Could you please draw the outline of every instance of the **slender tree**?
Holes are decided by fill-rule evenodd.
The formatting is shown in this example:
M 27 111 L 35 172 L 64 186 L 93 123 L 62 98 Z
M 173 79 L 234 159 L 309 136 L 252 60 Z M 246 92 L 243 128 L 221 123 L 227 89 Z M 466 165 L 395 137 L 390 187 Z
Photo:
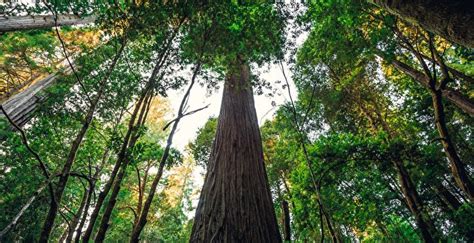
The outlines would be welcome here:
M 130 242 L 139 242 L 139 237 L 147 221 L 148 214 L 159 182 L 162 176 L 169 157 L 173 138 L 176 131 L 179 123 L 182 118 L 187 115 L 194 113 L 195 111 L 188 113 L 184 113 L 185 106 L 189 98 L 190 93 L 195 82 L 198 74 L 200 71 L 200 63 L 194 69 L 194 71 L 190 83 L 189 87 L 184 95 L 179 108 L 177 118 L 172 121 L 173 123 L 171 130 L 168 136 L 166 145 L 162 156 L 159 164 L 158 171 L 153 180 L 149 191 L 148 196 L 145 201 L 143 207 L 140 211 L 136 222 L 133 228 L 131 237 Z
M 51 199 L 50 206 L 46 220 L 45 220 L 40 238 L 40 242 L 47 242 L 55 220 L 60 204 L 62 196 L 69 178 L 69 173 L 75 160 L 75 158 L 79 149 L 83 139 L 86 134 L 93 119 L 96 108 L 103 95 L 106 88 L 106 82 L 114 69 L 125 47 L 125 41 L 123 41 L 117 53 L 113 59 L 106 73 L 103 78 L 99 83 L 100 87 L 97 94 L 90 104 L 89 108 L 85 117 L 81 128 L 74 140 L 71 147 L 65 163 L 62 170 L 60 178 L 55 190 L 54 200 Z

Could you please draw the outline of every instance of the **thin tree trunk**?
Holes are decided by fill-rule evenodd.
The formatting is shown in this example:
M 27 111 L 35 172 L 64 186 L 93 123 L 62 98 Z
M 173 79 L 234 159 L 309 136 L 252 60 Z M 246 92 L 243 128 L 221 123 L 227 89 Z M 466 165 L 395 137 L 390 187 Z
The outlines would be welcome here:
M 126 137 L 123 142 L 117 160 L 117 164 L 120 164 L 120 168 L 113 184 L 112 192 L 103 214 L 97 234 L 94 242 L 103 242 L 107 231 L 109 226 L 109 221 L 116 203 L 117 198 L 121 188 L 121 183 L 124 178 L 126 174 L 126 170 L 130 161 L 129 154 L 129 150 L 134 147 L 135 144 L 139 137 L 136 132 L 142 121 L 148 101 L 148 97 L 151 96 L 151 89 L 152 86 L 150 82 L 142 95 L 139 102 L 136 104 L 135 109 L 130 120 L 128 129 Z M 137 116 L 139 110 L 140 112 L 138 119 L 137 120 Z M 149 79 L 154 80 L 154 76 Z
M 280 201 L 281 205 L 281 213 L 282 211 L 281 218 L 281 224 L 283 228 L 283 240 L 286 242 L 291 242 L 291 226 L 290 217 L 289 206 L 288 201 L 284 199 L 280 188 L 280 185 L 277 185 L 277 191 L 276 189 L 278 200 Z M 269 157 L 265 155 L 265 159 Z
M 292 193 L 286 180 L 284 173 L 281 174 L 281 179 L 283 183 L 285 190 L 289 197 L 293 210 L 295 210 L 296 207 L 294 202 Z
M 472 116 L 474 116 L 474 103 L 467 98 L 463 97 L 457 92 L 449 90 L 445 87 L 449 77 L 447 66 L 444 63 L 438 53 L 433 46 L 431 36 L 429 42 L 433 58 L 429 59 L 432 61 L 434 60 L 442 67 L 441 69 L 444 76 L 445 76 L 440 85 L 436 88 L 435 72 L 432 79 L 429 68 L 424 61 L 422 55 L 417 51 L 401 33 L 399 36 L 407 45 L 409 50 L 415 55 L 422 66 L 425 73 L 420 72 L 406 64 L 397 60 L 392 60 L 392 64 L 399 70 L 410 76 L 429 90 L 431 94 L 435 119 L 435 125 L 439 134 L 443 148 L 450 164 L 451 170 L 456 183 L 472 202 L 474 198 L 474 185 L 470 180 L 469 176 L 458 154 L 450 137 L 446 126 L 444 108 L 442 101 L 442 97 L 444 97 Z
M 420 198 L 415 185 L 411 178 L 410 174 L 401 160 L 396 159 L 392 161 L 394 165 L 399 178 L 399 182 L 404 198 L 409 210 L 411 211 L 422 234 L 422 236 L 425 242 L 433 242 L 434 240 L 438 240 L 438 233 L 436 229 L 434 224 L 427 213 L 424 211 L 424 207 L 423 203 Z M 377 118 L 378 122 L 384 131 L 388 133 L 390 138 L 394 136 L 385 121 L 382 117 L 380 111 L 376 108 L 374 112 L 377 114 Z M 378 127 L 374 119 L 369 119 L 373 126 Z M 365 114 L 370 118 L 372 114 L 366 111 Z
M 79 242 L 81 235 L 83 227 L 84 226 L 87 219 L 88 213 L 89 208 L 92 200 L 92 196 L 94 192 L 97 180 L 99 179 L 100 171 L 101 173 L 102 169 L 108 160 L 109 157 L 110 147 L 106 147 L 103 154 L 101 162 L 91 179 L 91 183 L 89 185 L 87 202 L 86 203 L 81 220 L 78 227 L 76 231 L 76 235 L 74 241 L 75 242 Z M 116 129 L 117 129 L 118 125 L 122 118 L 123 112 L 122 112 L 119 117 L 113 133 L 115 133 Z M 111 143 L 111 141 L 108 142 Z M 90 219 L 89 222 L 90 224 Z
M 0 232 L 0 239 L 13 228 L 15 227 L 21 217 L 32 204 L 45 188 L 49 186 L 53 178 L 49 178 L 51 179 L 49 180 L 36 190 L 33 195 L 21 209 L 16 215 L 12 221 L 1 231 Z
M 134 226 L 131 237 L 130 242 L 139 242 L 139 237 L 147 221 L 147 216 L 153 200 L 156 189 L 161 178 L 168 158 L 172 143 L 173 138 L 178 126 L 179 122 L 183 117 L 184 115 L 183 113 L 191 91 L 201 67 L 200 63 L 196 65 L 190 84 L 190 85 L 182 100 L 179 108 L 178 115 L 173 124 L 172 128 L 168 137 L 166 146 L 161 159 L 160 162 L 158 171 L 153 181 L 149 191 L 148 196 L 146 200 L 142 210 L 136 223 Z
M 37 16 L 28 15 L 26 16 L 0 16 L 0 33 L 5 32 L 25 30 L 47 28 L 51 28 L 57 26 L 64 26 L 86 24 L 93 23 L 95 20 L 95 16 L 89 16 L 83 17 L 76 15 L 58 15 L 56 23 L 54 15 L 35 15 Z
M 288 202 L 286 200 L 282 200 L 282 209 L 284 217 L 283 218 L 284 237 L 284 241 L 291 242 L 291 228 L 290 215 Z
M 470 48 L 474 48 L 474 24 L 474 5 L 471 1 L 459 0 L 371 0 L 371 1 L 408 22 L 415 23 L 419 25 L 426 30 L 443 37 L 450 41 Z
M 456 197 L 440 182 L 436 182 L 434 189 L 440 199 L 446 206 L 449 210 L 455 212 L 462 205 Z
M 83 242 L 88 242 L 92 234 L 95 223 L 99 215 L 102 206 L 113 184 L 115 178 L 119 170 L 121 165 L 121 161 L 117 160 L 111 173 L 109 178 L 104 186 L 97 199 L 95 206 L 88 223 L 88 226 L 83 236 Z M 133 112 L 132 113 L 131 120 L 134 120 L 137 112 L 138 112 L 139 103 L 142 101 L 138 101 Z M 123 143 L 128 143 L 131 133 L 131 129 L 129 128 L 124 139 Z
M 137 205 L 136 210 L 136 214 L 139 215 L 141 214 L 143 206 L 144 193 L 146 188 L 146 184 L 148 180 L 149 171 L 151 167 L 151 163 L 149 161 L 146 167 L 144 174 L 143 181 L 141 181 L 140 172 L 140 171 L 137 166 L 136 168 L 137 176 L 139 184 L 138 187 L 139 192 Z M 139 218 L 137 217 L 136 217 L 133 225 L 135 225 L 132 227 L 136 227 Z
M 206 177 L 201 194 L 192 230 L 190 242 L 282 242 L 279 232 L 265 169 L 263 158 L 262 146 L 250 80 L 250 73 L 249 66 L 238 59 L 237 62 L 229 72 L 226 79 L 217 130 Z
M 474 186 L 469 177 L 469 175 L 465 168 L 463 163 L 458 155 L 447 129 L 445 118 L 444 109 L 442 101 L 442 93 L 439 89 L 431 90 L 434 111 L 435 119 L 435 123 L 446 155 L 450 163 L 451 170 L 454 178 L 457 184 L 464 193 L 466 193 L 467 197 L 472 201 L 474 200 Z
M 335 229 L 332 222 L 329 217 L 328 214 L 323 211 L 325 220 L 331 235 L 332 241 L 333 242 L 338 243 L 342 241 L 339 238 L 338 234 Z
M 77 212 L 74 216 L 70 225 L 69 231 L 65 242 L 68 243 L 72 242 L 73 237 L 75 230 L 79 223 L 84 210 L 88 200 L 89 195 L 89 191 L 88 188 L 84 188 L 84 191 L 83 196 L 81 200 L 80 206 Z
M 465 97 L 460 93 L 451 89 L 445 88 L 440 91 L 442 96 L 468 114 L 474 117 L 474 102 L 469 99 L 470 98 Z M 429 78 L 421 72 L 400 61 L 396 60 L 392 60 L 391 62 L 395 68 L 411 77 L 416 81 L 426 88 L 430 88 L 430 82 Z
M 69 225 L 63 232 L 60 237 L 58 241 L 59 242 L 64 242 L 64 241 L 66 238 L 70 229 Z
M 156 77 L 164 64 L 169 52 L 169 49 L 172 41 L 176 35 L 178 31 L 175 31 L 172 37 L 166 44 L 164 48 L 160 54 L 160 57 L 156 64 L 148 81 L 137 103 L 130 119 L 129 126 L 116 162 L 113 169 L 111 176 L 104 187 L 104 188 L 100 193 L 95 207 L 91 215 L 91 218 L 88 227 L 85 232 L 83 238 L 83 242 L 88 242 L 92 235 L 93 229 L 99 215 L 102 206 L 105 199 L 112 188 L 116 176 L 122 166 L 123 158 L 128 147 L 131 137 L 132 128 L 134 123 L 141 104 L 145 98 L 147 93 L 154 85 L 156 81 Z
M 76 234 L 74 238 L 74 242 L 77 243 L 80 241 L 81 233 L 87 219 L 88 212 L 92 199 L 93 192 L 95 185 L 95 184 L 89 188 L 87 192 L 88 194 L 87 200 L 81 218 L 80 222 L 75 232 L 76 232 Z
M 93 211 L 91 214 L 89 221 L 88 226 L 83 236 L 83 242 L 88 242 L 92 234 L 95 223 L 99 215 L 100 211 L 101 208 L 112 186 L 114 180 L 119 170 L 120 166 L 120 164 L 118 160 L 115 164 L 110 176 L 99 195 Z
M 326 211 L 325 207 L 322 200 L 320 189 L 321 184 L 321 180 L 319 180 L 318 185 L 316 189 L 316 199 L 318 203 L 320 210 L 319 210 L 325 220 L 333 242 L 337 243 L 342 241 L 339 238 L 338 233 L 336 232 L 332 222 L 330 214 Z M 324 233 L 323 226 L 321 226 L 321 231 L 323 235 Z M 322 225 L 323 224 L 325 222 L 321 221 Z
M 406 201 L 408 206 L 410 210 L 414 216 L 417 223 L 419 229 L 425 242 L 436 242 L 439 240 L 437 231 L 433 223 L 424 210 L 424 206 L 416 190 L 416 188 L 408 172 L 404 166 L 402 161 L 398 161 L 394 160 L 394 164 L 399 177 L 399 182 Z
M 446 65 L 447 70 L 454 76 L 465 81 L 466 82 L 473 84 L 474 84 L 474 77 L 472 77 L 454 68 L 450 67 Z M 420 53 L 421 57 L 431 62 L 435 62 L 441 67 L 443 67 L 445 64 L 435 58 L 435 60 L 432 59 L 432 58 Z
M 115 56 L 105 76 L 100 82 L 101 86 L 96 96 L 90 105 L 87 114 L 83 123 L 81 129 L 75 138 L 72 145 L 70 150 L 66 161 L 63 167 L 55 192 L 54 200 L 51 200 L 49 210 L 41 232 L 39 242 L 47 242 L 53 226 L 58 211 L 62 196 L 69 178 L 69 173 L 71 169 L 80 146 L 85 135 L 93 119 L 96 108 L 105 90 L 105 83 L 108 79 L 116 65 L 125 47 L 125 41 L 121 46 L 118 52 Z

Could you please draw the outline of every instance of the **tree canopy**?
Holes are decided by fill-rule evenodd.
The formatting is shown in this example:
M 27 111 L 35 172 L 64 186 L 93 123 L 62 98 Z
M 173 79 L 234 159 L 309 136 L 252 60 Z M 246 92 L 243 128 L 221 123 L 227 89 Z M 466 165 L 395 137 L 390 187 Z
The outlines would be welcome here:
M 9 242 L 123 242 L 207 242 L 234 241 L 291 242 L 400 241 L 405 242 L 474 241 L 474 94 L 473 7 L 463 1 L 381 1 L 338 0 L 284 1 L 136 1 L 26 1 L 0 5 L 0 65 L 0 241 Z M 174 144 L 183 121 L 207 110 L 208 106 L 196 107 L 189 99 L 198 84 L 212 91 L 224 87 L 220 113 L 210 116 L 201 128 L 188 135 L 189 143 L 184 149 Z M 259 122 L 254 94 L 261 95 L 269 89 L 268 100 L 275 106 L 272 114 Z M 277 107 L 272 98 L 284 96 L 285 102 Z M 267 67 L 273 80 L 265 80 L 262 74 Z M 178 99 L 168 96 L 179 93 Z

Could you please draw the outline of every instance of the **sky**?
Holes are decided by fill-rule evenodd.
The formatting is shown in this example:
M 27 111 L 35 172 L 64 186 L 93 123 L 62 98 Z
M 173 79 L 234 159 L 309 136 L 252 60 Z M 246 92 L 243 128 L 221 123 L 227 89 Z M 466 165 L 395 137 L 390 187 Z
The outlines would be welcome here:
M 202 87 L 196 84 L 193 88 L 188 102 L 190 111 L 203 107 L 209 104 L 209 107 L 192 115 L 184 117 L 179 124 L 173 140 L 173 146 L 183 152 L 185 152 L 185 148 L 188 143 L 196 138 L 198 129 L 204 126 L 210 116 L 218 117 L 220 109 L 223 88 L 223 84 L 220 84 L 220 89 L 209 94 L 206 87 Z M 268 65 L 259 69 L 261 72 L 260 78 L 272 83 L 272 87 L 277 89 L 276 93 L 272 98 L 265 95 L 254 95 L 255 99 L 255 104 L 259 125 L 263 125 L 265 121 L 272 118 L 279 106 L 289 101 L 288 90 L 282 88 L 284 80 L 281 70 L 278 65 Z M 173 116 L 177 114 L 178 109 L 185 91 L 182 89 L 168 92 L 168 99 L 173 112 Z M 296 89 L 291 78 L 291 72 L 285 64 L 285 73 L 288 79 L 293 99 L 296 99 Z M 279 80 L 283 82 L 278 84 L 275 82 Z M 272 101 L 277 105 L 272 107 Z
M 178 149 L 186 155 L 186 146 L 196 138 L 198 130 L 204 126 L 210 116 L 218 117 L 220 109 L 223 87 L 221 83 L 219 91 L 213 91 L 210 96 L 207 88 L 196 84 L 193 88 L 188 102 L 190 111 L 209 105 L 209 107 L 192 115 L 184 117 L 180 122 L 176 133 L 175 133 L 172 146 Z M 254 94 L 256 111 L 258 120 L 260 127 L 267 120 L 271 120 L 279 106 L 290 100 L 289 99 L 288 90 L 282 88 L 282 84 L 285 83 L 281 68 L 277 65 L 266 66 L 257 70 L 261 73 L 260 78 L 271 83 L 272 87 L 277 90 L 276 94 L 272 97 Z M 191 211 L 186 212 L 188 219 L 193 219 L 199 199 L 199 193 L 204 181 L 204 176 L 205 172 L 203 168 L 195 166 L 191 175 L 191 180 L 193 191 L 190 198 L 192 206 Z M 187 87 L 180 90 L 172 91 L 168 92 L 168 100 L 173 112 L 173 117 L 177 114 L 182 98 Z M 288 79 L 293 99 L 297 98 L 295 85 L 291 78 L 291 72 L 285 64 L 285 73 Z M 273 100 L 277 106 L 272 106 Z M 277 84 L 278 80 L 283 82 Z

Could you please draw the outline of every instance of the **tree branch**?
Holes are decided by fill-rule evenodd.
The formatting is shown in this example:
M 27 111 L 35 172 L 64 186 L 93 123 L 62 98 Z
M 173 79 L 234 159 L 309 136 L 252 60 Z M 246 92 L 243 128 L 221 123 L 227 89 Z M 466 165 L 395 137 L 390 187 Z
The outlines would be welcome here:
M 178 120 L 186 116 L 194 114 L 209 107 L 209 104 L 205 106 L 194 110 L 177 116 L 176 118 L 169 122 L 164 126 L 162 130 L 164 131 L 165 130 L 171 125 Z
M 38 153 L 31 148 L 28 141 L 26 134 L 11 118 L 7 113 L 3 106 L 4 105 L 0 105 L 0 108 L 10 124 L 17 130 L 20 132 L 21 136 L 22 142 L 30 153 L 31 153 L 38 162 L 41 169 L 44 175 L 48 180 L 50 176 L 46 165 L 42 160 Z

